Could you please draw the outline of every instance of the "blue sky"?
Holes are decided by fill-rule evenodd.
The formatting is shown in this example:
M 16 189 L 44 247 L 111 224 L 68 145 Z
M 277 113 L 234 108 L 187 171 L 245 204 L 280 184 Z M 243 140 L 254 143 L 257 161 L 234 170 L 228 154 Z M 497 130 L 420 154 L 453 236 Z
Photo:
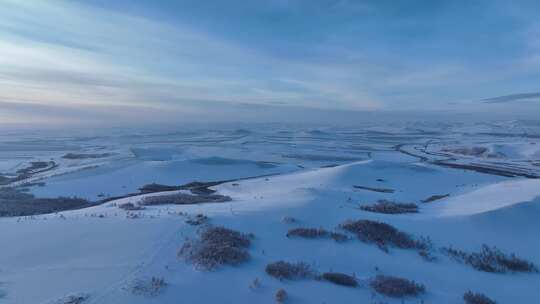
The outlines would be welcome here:
M 74 121 L 91 116 L 99 119 L 111 119 L 109 112 L 123 112 L 123 119 L 186 119 L 224 112 L 222 119 L 241 120 L 234 112 L 255 115 L 262 109 L 271 109 L 278 117 L 280 112 L 327 111 L 336 115 L 342 111 L 367 111 L 374 113 L 389 111 L 434 111 L 496 113 L 540 113 L 540 4 L 536 1 L 314 1 L 236 1 L 130 1 L 126 0 L 62 1 L 26 1 L 4 0 L 0 12 L 0 123 L 27 121 Z

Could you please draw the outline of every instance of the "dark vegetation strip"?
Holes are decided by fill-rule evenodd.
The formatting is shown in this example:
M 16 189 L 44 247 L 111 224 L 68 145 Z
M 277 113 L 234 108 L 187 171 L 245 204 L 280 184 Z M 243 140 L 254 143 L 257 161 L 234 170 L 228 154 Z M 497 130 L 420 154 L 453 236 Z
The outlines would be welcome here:
M 414 281 L 402 278 L 391 276 L 382 275 L 378 275 L 370 281 L 370 286 L 378 293 L 385 295 L 389 297 L 399 298 L 408 297 L 414 297 L 419 295 L 425 293 L 425 286 Z
M 75 197 L 42 198 L 37 198 L 31 193 L 24 192 L 19 189 L 5 187 L 0 189 L 0 217 L 27 216 L 51 213 L 68 210 L 82 209 L 96 205 L 96 204 L 84 199 Z
M 384 188 L 379 188 L 369 187 L 365 186 L 353 185 L 354 188 L 358 189 L 371 191 L 383 193 L 394 193 L 395 191 L 396 190 Z
M 485 295 L 481 293 L 475 293 L 471 291 L 467 291 L 463 296 L 463 299 L 466 304 L 496 304 L 496 302 Z
M 449 197 L 451 195 L 449 194 L 445 194 L 443 195 L 433 195 L 421 201 L 423 203 L 428 203 L 432 202 Z
M 29 167 L 23 168 L 16 171 L 16 176 L 12 177 L 8 177 L 5 173 L 0 174 L 0 186 L 6 186 L 11 184 L 15 182 L 21 181 L 29 178 L 33 176 L 34 174 L 47 172 L 59 166 L 53 161 L 38 161 L 36 162 L 31 162 Z
M 73 160 L 84 159 L 91 159 L 106 158 L 111 156 L 115 154 L 111 153 L 68 153 L 61 157 L 67 159 Z
M 468 170 L 486 174 L 508 177 L 517 177 L 536 178 L 540 178 L 540 176 L 534 173 L 521 170 L 511 170 L 503 168 L 497 167 L 492 167 L 486 166 L 479 164 L 466 164 L 450 163 L 446 161 L 442 160 L 436 160 L 430 161 L 427 157 L 420 155 L 415 154 L 405 150 L 402 148 L 407 144 L 399 144 L 394 147 L 395 150 L 407 155 L 414 157 L 418 159 L 422 162 L 427 162 L 431 164 L 450 168 Z
M 274 174 L 269 174 L 233 179 L 216 181 L 208 182 L 200 182 L 196 181 L 181 185 L 166 185 L 158 184 L 154 183 L 145 185 L 139 188 L 139 192 L 131 193 L 119 196 L 109 197 L 98 201 L 97 204 L 101 204 L 120 199 L 137 196 L 145 194 L 165 192 L 169 191 L 188 190 L 195 194 L 211 194 L 217 192 L 214 190 L 208 188 L 214 186 L 226 183 L 235 182 L 259 178 L 264 177 L 268 177 L 280 175 L 280 173 L 276 173 Z
M 430 238 L 416 238 L 411 235 L 396 228 L 388 224 L 381 222 L 369 220 L 355 220 L 357 221 L 348 220 L 341 224 L 340 223 L 340 228 L 355 234 L 359 240 L 365 243 L 375 244 L 383 251 L 387 252 L 389 251 L 388 247 L 417 250 L 421 253 L 429 256 L 429 252 L 432 248 L 432 244 Z
M 486 245 L 483 245 L 480 251 L 471 253 L 449 247 L 441 248 L 442 252 L 455 260 L 470 266 L 477 270 L 485 272 L 498 273 L 516 272 L 533 273 L 539 271 L 536 265 L 531 262 L 519 257 L 514 254 L 507 254 L 495 247 L 490 247 Z
M 450 163 L 442 161 L 435 161 L 430 163 L 445 167 L 453 168 L 458 169 L 471 170 L 476 172 L 507 177 L 523 177 L 535 179 L 540 177 L 534 173 L 526 172 L 519 170 L 506 170 L 502 168 L 498 167 L 489 167 L 478 164 L 466 164 Z
M 377 213 L 390 214 L 416 213 L 420 212 L 417 205 L 413 203 L 399 203 L 391 201 L 385 200 L 379 200 L 378 202 L 372 205 L 368 205 L 360 206 L 359 209 L 365 211 Z

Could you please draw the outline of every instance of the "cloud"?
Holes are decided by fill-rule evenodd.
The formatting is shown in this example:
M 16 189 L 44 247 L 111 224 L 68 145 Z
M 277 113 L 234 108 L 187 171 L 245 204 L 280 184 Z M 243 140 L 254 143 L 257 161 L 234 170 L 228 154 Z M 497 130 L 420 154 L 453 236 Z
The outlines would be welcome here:
M 247 104 L 265 106 L 279 105 L 283 107 L 331 111 L 335 115 L 341 110 L 445 110 L 451 101 L 464 100 L 463 108 L 485 109 L 475 101 L 495 87 L 510 91 L 534 90 L 540 76 L 520 55 L 524 44 L 530 43 L 528 56 L 535 55 L 532 35 L 515 37 L 515 29 L 527 28 L 526 20 L 517 20 L 502 13 L 506 4 L 478 5 L 467 9 L 455 4 L 419 6 L 382 3 L 378 1 L 289 1 L 249 2 L 233 0 L 221 3 L 195 3 L 188 1 L 152 2 L 112 1 L 27 1 L 5 0 L 0 11 L 0 100 L 34 104 L 35 113 L 25 109 L 24 115 L 40 115 L 40 106 L 69 108 L 76 117 L 76 108 L 93 109 L 87 114 L 110 118 L 96 109 L 111 106 L 137 117 L 139 109 L 154 109 L 147 112 L 169 119 L 168 113 L 199 113 L 203 110 L 227 112 L 223 119 L 235 120 L 254 114 L 243 110 Z M 494 29 L 476 24 L 479 11 L 492 24 L 504 25 Z M 56 117 L 54 112 L 43 110 L 41 114 Z M 240 110 L 243 116 L 228 109 Z M 8 119 L 7 109 L 2 119 Z
M 65 2 L 22 2 L 10 1 L 0 13 L 0 97 L 7 99 L 20 99 L 38 103 L 57 104 L 132 104 L 161 105 L 183 107 L 183 100 L 221 100 L 242 103 L 266 104 L 285 103 L 308 107 L 337 108 L 374 108 L 374 101 L 354 85 L 343 85 L 325 75 L 326 71 L 340 68 L 331 65 L 306 63 L 286 58 L 277 58 L 259 50 L 237 44 L 182 24 L 171 24 L 111 10 Z M 292 83 L 282 87 L 280 78 L 284 75 L 301 78 L 303 84 Z
M 540 92 L 535 92 L 537 93 L 524 93 L 507 95 L 496 97 L 484 99 L 480 100 L 486 103 L 503 103 L 521 101 L 529 101 L 533 100 L 536 101 L 540 101 Z

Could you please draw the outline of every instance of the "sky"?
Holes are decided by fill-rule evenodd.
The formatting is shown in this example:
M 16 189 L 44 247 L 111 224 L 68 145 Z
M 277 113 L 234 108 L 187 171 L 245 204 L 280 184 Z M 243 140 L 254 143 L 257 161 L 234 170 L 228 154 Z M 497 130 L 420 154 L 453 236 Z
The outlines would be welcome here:
M 238 1 L 163 0 L 145 1 L 123 0 L 65 0 L 2 0 L 0 12 L 0 124 L 43 123 L 165 122 L 218 120 L 223 121 L 266 120 L 328 120 L 355 119 L 351 113 L 382 115 L 389 112 L 410 113 L 473 113 L 534 118 L 540 111 L 540 1 L 482 1 L 298 0 Z

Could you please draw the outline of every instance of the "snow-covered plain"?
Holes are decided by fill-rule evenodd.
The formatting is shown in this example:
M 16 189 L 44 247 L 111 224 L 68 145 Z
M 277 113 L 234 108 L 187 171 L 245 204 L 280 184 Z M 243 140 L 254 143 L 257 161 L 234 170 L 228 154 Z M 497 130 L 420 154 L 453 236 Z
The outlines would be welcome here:
M 418 124 L 345 128 L 258 127 L 215 131 L 198 130 L 170 133 L 132 133 L 55 136 L 40 133 L 0 135 L 0 174 L 11 175 L 33 161 L 54 161 L 57 166 L 9 186 L 21 186 L 28 182 L 42 182 L 46 184 L 25 186 L 38 197 L 78 196 L 93 200 L 133 193 L 142 185 L 154 182 L 175 185 L 196 181 L 243 180 L 227 182 L 211 188 L 233 199 L 228 203 L 149 206 L 139 211 L 126 211 L 117 207 L 126 202 L 138 203 L 146 196 L 168 194 L 156 193 L 122 198 L 89 208 L 29 217 L 0 218 L 0 303 L 67 303 L 70 295 L 88 297 L 83 303 L 275 303 L 274 293 L 282 287 L 290 294 L 287 303 L 461 303 L 463 293 L 469 290 L 484 293 L 499 303 L 535 303 L 540 301 L 540 274 L 507 273 L 503 274 L 479 272 L 434 250 L 436 261 L 428 262 L 411 250 L 391 249 L 387 254 L 376 246 L 353 240 L 340 244 L 327 238 L 311 240 L 285 237 L 288 230 L 297 227 L 335 229 L 347 219 L 367 219 L 386 222 L 412 235 L 430 237 L 435 247 L 450 246 L 467 251 L 478 251 L 483 243 L 540 264 L 540 221 L 540 184 L 534 176 L 540 174 L 540 158 L 534 147 L 540 144 L 540 127 L 511 121 L 510 126 L 498 123 L 467 126 L 456 124 Z M 220 225 L 254 235 L 250 261 L 237 267 L 223 266 L 214 271 L 200 271 L 177 256 L 178 251 L 187 238 L 195 237 L 200 226 L 187 225 L 186 218 L 201 213 L 209 217 L 211 225 Z M 266 264 L 279 260 L 304 261 L 320 272 L 333 271 L 353 274 L 362 282 L 358 288 L 348 288 L 317 280 L 280 281 L 264 273 Z M 412 279 L 425 285 L 426 293 L 416 298 L 394 299 L 375 293 L 365 282 L 379 273 Z M 420 213 L 392 215 L 361 211 L 358 206 L 371 204 L 381 199 L 418 203 Z M 132 292 L 133 285 L 154 277 L 163 278 L 168 285 L 157 295 L 140 295 Z M 528 175 L 508 176 L 440 165 L 441 160 L 463 164 L 485 165 Z M 498 158 L 450 153 L 448 148 L 485 146 L 500 153 Z M 65 159 L 67 153 L 90 154 L 107 153 L 103 158 Z M 353 186 L 390 189 L 395 192 L 375 192 Z M 431 196 L 449 195 L 429 203 L 420 202 Z M 284 223 L 284 217 L 296 218 L 296 223 Z M 255 288 L 250 288 L 256 278 L 261 283 Z

